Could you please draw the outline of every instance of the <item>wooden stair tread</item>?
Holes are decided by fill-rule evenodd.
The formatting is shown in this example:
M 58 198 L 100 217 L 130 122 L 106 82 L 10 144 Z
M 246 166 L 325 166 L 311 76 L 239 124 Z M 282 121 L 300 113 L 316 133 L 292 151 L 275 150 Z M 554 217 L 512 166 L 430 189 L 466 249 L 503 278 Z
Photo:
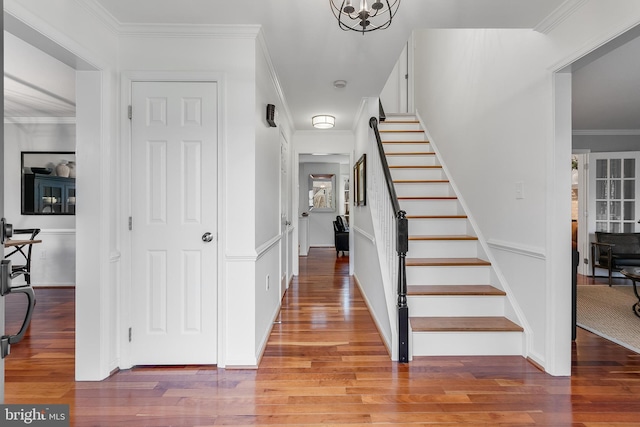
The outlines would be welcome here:
M 406 218 L 409 219 L 466 219 L 469 218 L 465 215 L 407 215 Z
M 455 196 L 401 196 L 403 197 L 398 197 L 398 200 L 455 200 L 458 198 Z
M 408 285 L 408 295 L 419 296 L 462 296 L 466 295 L 473 296 L 506 296 L 505 292 L 490 285 Z
M 440 169 L 443 167 L 440 165 L 396 165 L 392 166 L 389 166 L 390 169 Z
M 389 152 L 384 154 L 387 156 L 435 156 L 436 152 Z
M 420 122 L 417 120 L 385 120 L 380 123 L 381 124 L 417 124 Z
M 407 238 L 411 241 L 433 241 L 454 240 L 478 240 L 477 236 L 465 235 L 412 235 Z
M 394 180 L 393 183 L 396 184 L 447 184 L 451 181 L 447 180 Z
M 410 319 L 412 330 L 415 332 L 479 332 L 485 331 L 496 332 L 522 332 L 524 328 L 503 317 L 411 317 Z
M 402 140 L 399 140 L 395 141 L 382 141 L 383 144 L 428 144 L 429 142 L 430 141 L 422 140 L 408 140 L 400 141 Z
M 428 266 L 426 267 L 435 266 L 489 266 L 492 264 L 488 261 L 476 258 L 406 258 L 406 267 L 415 266 Z
M 386 129 L 384 130 L 379 130 L 380 133 L 424 133 L 424 130 L 415 130 L 417 129 L 409 130 L 402 130 Z

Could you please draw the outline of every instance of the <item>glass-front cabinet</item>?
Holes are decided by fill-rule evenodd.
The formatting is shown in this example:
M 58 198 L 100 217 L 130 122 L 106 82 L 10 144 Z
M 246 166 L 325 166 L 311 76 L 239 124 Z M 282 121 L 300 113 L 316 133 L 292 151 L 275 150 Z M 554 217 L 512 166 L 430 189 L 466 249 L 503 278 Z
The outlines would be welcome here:
M 63 214 L 74 215 L 76 201 L 75 178 L 71 178 L 36 174 L 24 174 L 25 186 L 25 190 L 23 204 L 24 213 L 43 214 Z

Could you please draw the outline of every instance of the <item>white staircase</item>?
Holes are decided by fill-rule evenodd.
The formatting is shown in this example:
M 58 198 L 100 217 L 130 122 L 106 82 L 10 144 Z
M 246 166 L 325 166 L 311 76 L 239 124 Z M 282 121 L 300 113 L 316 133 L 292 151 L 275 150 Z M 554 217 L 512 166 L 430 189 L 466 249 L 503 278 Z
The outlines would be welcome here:
M 505 293 L 494 284 L 491 264 L 480 257 L 481 249 L 475 233 L 444 172 L 438 157 L 425 137 L 425 133 L 414 116 L 404 115 L 391 115 L 378 125 L 385 152 L 401 208 L 406 211 L 409 222 L 409 251 L 406 258 L 410 328 L 410 347 L 412 356 L 433 355 L 523 355 L 523 329 L 505 317 L 506 307 L 509 303 Z

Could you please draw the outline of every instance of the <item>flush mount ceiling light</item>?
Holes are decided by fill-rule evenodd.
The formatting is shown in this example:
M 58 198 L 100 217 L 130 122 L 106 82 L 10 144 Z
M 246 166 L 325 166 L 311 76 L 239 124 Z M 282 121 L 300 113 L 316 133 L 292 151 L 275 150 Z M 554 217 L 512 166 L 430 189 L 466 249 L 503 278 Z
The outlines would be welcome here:
M 345 88 L 347 85 L 347 81 L 345 80 L 335 80 L 333 83 L 334 88 L 341 89 Z
M 312 117 L 312 124 L 315 128 L 322 129 L 326 129 L 333 128 L 335 124 L 335 117 L 330 115 L 317 115 Z
M 345 31 L 353 31 L 365 33 L 380 29 L 385 29 L 389 27 L 400 5 L 400 0 L 373 0 L 370 8 L 367 0 L 329 0 L 330 2 L 332 11 L 338 22 L 340 28 Z M 360 5 L 358 10 L 352 5 L 352 1 L 359 2 Z

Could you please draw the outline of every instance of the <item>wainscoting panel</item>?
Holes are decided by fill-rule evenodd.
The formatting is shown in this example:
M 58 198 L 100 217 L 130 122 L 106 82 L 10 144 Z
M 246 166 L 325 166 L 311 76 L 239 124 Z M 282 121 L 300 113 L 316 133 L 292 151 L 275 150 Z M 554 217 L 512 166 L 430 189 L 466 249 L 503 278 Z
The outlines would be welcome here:
M 76 233 L 74 229 L 43 229 L 37 237 L 43 242 L 33 246 L 32 261 L 32 284 L 34 287 L 43 286 L 75 286 L 76 254 Z M 23 282 L 23 278 L 17 278 L 15 283 Z

